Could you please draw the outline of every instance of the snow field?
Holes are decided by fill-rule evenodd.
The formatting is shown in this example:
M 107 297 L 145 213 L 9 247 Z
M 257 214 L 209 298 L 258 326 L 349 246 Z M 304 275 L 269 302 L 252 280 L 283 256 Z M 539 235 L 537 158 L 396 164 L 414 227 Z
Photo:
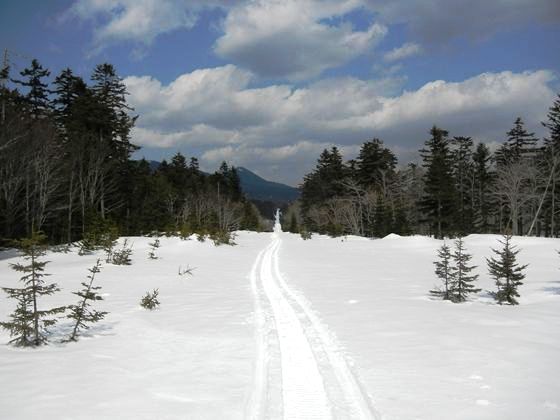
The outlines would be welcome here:
M 254 347 L 252 318 L 253 302 L 248 285 L 247 272 L 260 249 L 268 243 L 268 236 L 244 232 L 239 246 L 215 247 L 211 242 L 183 241 L 177 238 L 161 238 L 161 248 L 157 249 L 158 260 L 148 260 L 147 255 L 151 238 L 128 238 L 134 243 L 133 264 L 129 266 L 104 265 L 95 279 L 105 297 L 96 307 L 111 313 L 78 342 L 61 345 L 54 344 L 38 349 L 17 349 L 4 345 L 9 339 L 5 331 L 0 331 L 0 419 L 98 419 L 103 418 L 138 419 L 242 419 L 253 372 Z M 77 297 L 71 294 L 85 279 L 88 269 L 102 253 L 81 257 L 76 254 L 49 254 L 46 272 L 53 274 L 46 280 L 57 282 L 63 290 L 41 303 L 46 306 L 74 303 Z M 154 288 L 159 288 L 161 305 L 157 311 L 147 311 L 139 306 L 140 297 Z M 0 260 L 0 285 L 17 285 L 18 275 L 7 265 L 17 259 Z M 12 303 L 2 295 L 0 299 L 0 319 L 5 319 L 13 309 Z M 195 267 L 194 276 L 178 276 L 178 265 Z M 52 339 L 62 338 L 65 321 L 61 321 Z
M 319 235 L 306 242 L 295 236 L 286 236 L 280 254 L 281 268 L 287 281 L 304 295 L 343 345 L 347 355 L 354 361 L 362 380 L 384 419 L 556 419 L 560 418 L 560 361 L 560 260 L 555 249 L 560 249 L 560 240 L 515 237 L 513 242 L 522 249 L 518 257 L 520 263 L 530 263 L 524 285 L 520 289 L 520 306 L 497 306 L 483 291 L 469 303 L 457 304 L 429 299 L 427 291 L 437 284 L 432 262 L 442 241 L 418 236 L 402 238 L 392 235 L 384 239 L 371 241 L 355 237 L 333 239 Z M 490 247 L 501 248 L 496 235 L 471 235 L 464 240 L 468 252 L 474 254 L 473 263 L 479 265 L 475 272 L 481 274 L 477 285 L 485 290 L 494 290 L 494 282 L 487 274 L 485 258 L 492 255 Z
M 515 237 L 513 242 L 521 248 L 519 263 L 530 263 L 518 307 L 496 306 L 484 291 L 463 305 L 429 299 L 427 291 L 437 284 L 432 262 L 442 241 L 419 236 L 403 238 L 393 235 L 381 240 L 315 236 L 309 242 L 289 233 L 260 233 L 240 232 L 233 247 L 162 237 L 157 260 L 147 259 L 150 238 L 129 238 L 135 245 L 132 266 L 105 265 L 95 279 L 106 299 L 96 307 L 111 313 L 76 344 L 54 344 L 38 349 L 17 349 L 0 344 L 0 419 L 177 419 L 310 418 L 457 419 L 560 419 L 560 257 L 560 240 Z M 99 255 L 48 254 L 46 271 L 63 291 L 42 301 L 45 307 L 76 302 L 74 294 Z M 484 258 L 492 255 L 490 247 L 500 247 L 496 235 L 471 235 L 464 241 L 480 276 L 478 286 L 493 291 Z M 0 253 L 0 286 L 16 286 L 19 276 L 7 265 L 19 259 Z M 140 297 L 155 288 L 160 290 L 161 309 L 149 312 L 139 306 Z M 0 319 L 6 319 L 14 304 L 0 295 Z M 69 323 L 63 320 L 53 332 L 52 341 L 65 337 Z M 178 265 L 196 267 L 193 276 L 178 276 Z M 2 329 L 0 343 L 10 340 Z

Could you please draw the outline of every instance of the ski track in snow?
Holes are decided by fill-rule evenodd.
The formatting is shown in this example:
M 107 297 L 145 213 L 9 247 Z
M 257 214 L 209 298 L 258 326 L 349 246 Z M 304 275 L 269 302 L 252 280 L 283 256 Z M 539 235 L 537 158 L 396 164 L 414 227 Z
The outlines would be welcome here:
M 270 244 L 260 252 L 253 265 L 250 276 L 251 286 L 255 301 L 255 312 L 257 357 L 253 393 L 247 407 L 247 418 L 256 420 L 263 419 L 309 420 L 318 419 L 381 419 L 368 396 L 349 366 L 335 338 L 319 319 L 303 296 L 293 291 L 282 276 L 279 266 L 279 251 L 281 244 L 281 228 L 277 222 Z

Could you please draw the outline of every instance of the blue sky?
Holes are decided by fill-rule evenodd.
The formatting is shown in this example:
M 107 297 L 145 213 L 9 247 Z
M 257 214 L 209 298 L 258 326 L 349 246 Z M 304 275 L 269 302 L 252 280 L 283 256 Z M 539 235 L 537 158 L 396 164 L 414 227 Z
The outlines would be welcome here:
M 97 63 L 113 62 L 130 90 L 130 100 L 140 117 L 132 139 L 143 147 L 137 156 L 160 160 L 180 151 L 189 156 L 200 156 L 204 169 L 213 170 L 222 159 L 249 168 L 267 178 L 296 185 L 312 167 L 322 148 L 337 144 L 349 159 L 355 155 L 362 142 L 378 136 L 398 154 L 402 162 L 414 161 L 430 127 L 435 123 L 449 130 L 452 135 L 471 135 L 477 140 L 497 145 L 518 115 L 525 119 L 528 128 L 543 136 L 540 124 L 560 87 L 560 3 L 556 0 L 392 0 L 84 0 L 16 1 L 0 0 L 0 48 L 7 48 L 14 72 L 26 67 L 29 57 L 35 57 L 55 75 L 66 66 L 86 78 Z

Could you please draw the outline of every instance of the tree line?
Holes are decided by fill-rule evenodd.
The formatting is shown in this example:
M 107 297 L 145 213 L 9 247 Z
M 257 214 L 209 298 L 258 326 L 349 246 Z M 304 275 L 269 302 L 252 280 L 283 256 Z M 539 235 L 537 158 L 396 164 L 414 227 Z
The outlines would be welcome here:
M 144 234 L 153 231 L 230 232 L 236 229 L 259 229 L 259 212 L 242 194 L 236 170 L 225 163 L 213 174 L 205 174 L 200 170 L 196 157 L 189 160 L 178 152 L 169 162 L 164 161 L 155 169 L 149 162 L 133 160 L 130 156 L 140 148 L 131 142 L 131 131 L 137 119 L 127 101 L 126 86 L 111 64 L 96 65 L 88 82 L 67 67 L 51 81 L 49 70 L 33 59 L 30 66 L 13 76 L 8 65 L 0 71 L 0 246 L 8 244 L 13 238 L 31 237 L 34 232 L 42 231 L 55 243 L 71 242 L 82 239 L 88 232 L 103 229 L 116 229 L 122 235 Z
M 526 129 L 522 119 L 518 117 L 498 148 L 492 152 L 487 144 L 462 136 L 451 137 L 447 130 L 434 126 L 420 153 L 422 165 L 411 164 L 399 168 L 395 154 L 376 137 L 362 145 L 357 158 L 345 162 L 338 148 L 325 149 L 321 154 L 315 168 L 304 177 L 301 200 L 286 213 L 286 224 L 291 232 L 312 231 L 333 235 L 351 234 L 372 237 L 382 237 L 392 232 L 400 235 L 425 234 L 439 238 L 462 236 L 473 233 L 492 233 L 557 237 L 560 229 L 560 216 L 558 187 L 560 183 L 560 94 L 549 110 L 546 121 L 542 122 L 548 133 L 542 141 Z

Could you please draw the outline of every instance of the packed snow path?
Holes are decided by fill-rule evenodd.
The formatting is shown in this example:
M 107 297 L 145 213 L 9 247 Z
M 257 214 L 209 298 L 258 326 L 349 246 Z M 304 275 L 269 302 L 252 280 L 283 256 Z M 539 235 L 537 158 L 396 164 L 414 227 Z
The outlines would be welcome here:
M 370 405 L 368 398 L 350 369 L 335 340 L 312 311 L 304 298 L 292 291 L 283 278 L 279 269 L 279 253 L 282 235 L 277 213 L 277 218 L 271 243 L 258 255 L 251 273 L 252 289 L 255 297 L 257 328 L 257 361 L 254 393 L 248 408 L 248 417 L 254 419 L 275 419 L 282 418 L 288 420 L 307 419 L 374 419 L 378 417 Z

